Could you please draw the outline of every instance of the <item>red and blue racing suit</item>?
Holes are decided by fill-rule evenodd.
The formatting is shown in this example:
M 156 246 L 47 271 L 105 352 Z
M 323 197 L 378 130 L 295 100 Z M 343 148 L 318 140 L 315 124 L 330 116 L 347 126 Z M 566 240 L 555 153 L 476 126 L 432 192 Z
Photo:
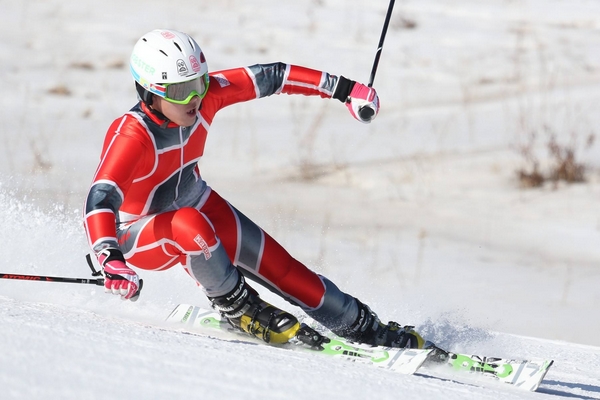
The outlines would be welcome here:
M 330 280 L 317 274 L 295 259 L 267 233 L 211 189 L 201 177 L 198 162 L 203 154 L 208 131 L 218 111 L 230 105 L 280 93 L 332 98 L 339 78 L 324 72 L 282 63 L 274 63 L 227 70 L 211 73 L 209 88 L 193 125 L 185 127 L 170 122 L 141 102 L 111 124 L 106 135 L 100 161 L 87 197 L 85 208 L 85 227 L 90 246 L 96 253 L 105 248 L 117 248 L 122 251 L 129 265 L 140 269 L 160 271 L 181 264 L 211 298 L 222 295 L 234 288 L 239 272 L 287 299 L 330 328 L 347 327 L 357 319 L 358 309 L 354 298 L 338 289 Z

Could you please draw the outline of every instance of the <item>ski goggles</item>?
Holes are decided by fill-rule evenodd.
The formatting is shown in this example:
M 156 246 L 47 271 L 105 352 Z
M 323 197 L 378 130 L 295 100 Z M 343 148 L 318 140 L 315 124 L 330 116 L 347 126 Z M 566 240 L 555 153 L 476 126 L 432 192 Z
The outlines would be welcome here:
M 194 96 L 198 96 L 201 100 L 204 98 L 208 90 L 209 82 L 209 77 L 207 72 L 206 74 L 186 82 L 166 84 L 161 84 L 165 88 L 164 99 L 172 103 L 179 104 L 188 104 Z

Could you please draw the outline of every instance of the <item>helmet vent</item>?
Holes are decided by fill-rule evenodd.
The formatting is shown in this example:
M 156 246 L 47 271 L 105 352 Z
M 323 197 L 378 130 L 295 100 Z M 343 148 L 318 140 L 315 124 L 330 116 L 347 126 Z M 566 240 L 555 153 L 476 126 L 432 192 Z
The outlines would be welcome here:
M 158 51 L 168 57 L 168 54 L 162 50 L 160 50 Z
M 173 42 L 175 46 L 180 50 L 178 51 L 182 51 L 181 47 L 177 44 L 179 43 Z

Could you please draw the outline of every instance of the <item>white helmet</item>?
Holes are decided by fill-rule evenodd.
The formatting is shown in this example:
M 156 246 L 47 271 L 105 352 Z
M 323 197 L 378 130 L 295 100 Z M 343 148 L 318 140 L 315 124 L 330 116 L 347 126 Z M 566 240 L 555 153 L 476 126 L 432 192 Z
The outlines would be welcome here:
M 203 97 L 208 87 L 208 67 L 202 50 L 192 37 L 184 33 L 172 30 L 156 29 L 142 36 L 135 45 L 130 58 L 130 69 L 142 100 L 151 105 L 151 97 L 149 93 L 157 95 L 173 102 L 185 104 L 195 95 Z

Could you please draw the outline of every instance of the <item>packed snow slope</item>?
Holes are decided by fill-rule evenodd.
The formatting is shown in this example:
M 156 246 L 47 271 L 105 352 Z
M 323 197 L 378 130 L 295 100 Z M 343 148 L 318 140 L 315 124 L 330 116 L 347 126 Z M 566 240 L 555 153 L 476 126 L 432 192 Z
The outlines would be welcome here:
M 367 126 L 354 120 L 340 102 L 297 96 L 275 96 L 223 109 L 212 126 L 201 170 L 211 186 L 280 241 L 295 256 L 371 306 L 384 319 L 413 324 L 428 338 L 451 350 L 511 358 L 551 358 L 556 361 L 537 394 L 456 376 L 440 377 L 425 370 L 410 377 L 307 354 L 177 332 L 162 321 L 179 302 L 208 306 L 200 290 L 180 268 L 158 273 L 140 272 L 146 284 L 139 302 L 121 302 L 97 286 L 0 280 L 0 398 L 49 399 L 157 398 L 249 399 L 366 398 L 459 399 L 600 398 L 600 244 L 600 147 L 593 142 L 600 123 L 600 3 L 586 0 L 397 1 L 375 82 L 383 106 L 377 120 Z M 111 122 L 134 105 L 136 98 L 126 62 L 134 43 L 143 33 L 162 26 L 189 32 L 202 45 L 211 70 L 279 61 L 307 66 L 367 82 L 388 1 L 317 0 L 300 2 L 152 0 L 115 1 L 0 0 L 0 75 L 2 79 L 0 183 L 2 263 L 0 272 L 79 277 L 90 276 L 83 256 L 89 251 L 82 228 L 81 208 L 98 160 L 104 133 Z M 587 167 L 585 184 L 548 183 L 533 189 L 521 189 L 516 173 L 535 164 L 548 175 L 557 160 L 547 148 L 554 141 Z M 264 298 L 299 315 L 298 309 L 263 291 Z

